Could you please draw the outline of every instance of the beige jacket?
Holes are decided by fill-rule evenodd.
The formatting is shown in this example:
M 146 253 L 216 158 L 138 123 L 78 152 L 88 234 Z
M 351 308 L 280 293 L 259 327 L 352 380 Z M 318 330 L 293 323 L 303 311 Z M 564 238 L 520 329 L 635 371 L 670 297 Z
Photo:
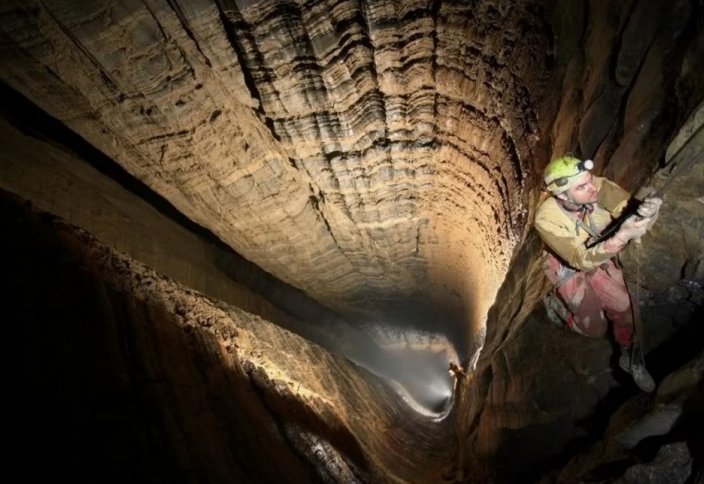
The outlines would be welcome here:
M 617 254 L 606 251 L 602 242 L 587 250 L 586 243 L 591 236 L 584 228 L 579 226 L 575 214 L 568 212 L 560 206 L 555 198 L 551 196 L 540 204 L 536 214 L 535 226 L 545 243 L 569 266 L 579 271 L 592 271 Z M 593 177 L 594 184 L 598 191 L 598 198 L 597 203 L 591 215 L 594 226 L 599 233 L 609 224 L 611 220 L 619 215 L 631 197 L 629 193 L 614 183 L 602 177 Z

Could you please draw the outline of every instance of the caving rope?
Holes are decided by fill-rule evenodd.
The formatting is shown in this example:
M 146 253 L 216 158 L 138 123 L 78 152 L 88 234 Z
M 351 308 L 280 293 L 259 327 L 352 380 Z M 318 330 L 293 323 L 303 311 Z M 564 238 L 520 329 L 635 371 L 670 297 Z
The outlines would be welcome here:
M 704 124 L 702 124 L 677 151 L 665 168 L 670 169 L 666 175 L 661 172 L 660 176 L 666 176 L 667 180 L 658 188 L 646 194 L 642 198 L 651 197 L 663 193 L 684 169 L 692 165 L 694 161 L 699 160 L 704 149 L 704 142 L 700 143 L 693 142 L 697 136 L 704 137 Z M 641 364 L 645 365 L 643 335 L 643 326 L 640 311 L 640 287 L 641 281 L 640 264 L 642 248 L 640 241 L 636 244 L 635 256 L 636 270 L 635 290 L 624 277 L 624 281 L 630 298 L 634 327 L 635 338 Z M 609 237 L 617 230 L 620 224 L 613 229 L 603 231 L 598 238 L 591 242 L 592 246 Z M 631 350 L 629 368 L 632 367 L 635 352 Z M 623 221 L 635 212 L 624 217 L 618 217 Z
M 640 310 L 640 260 L 642 247 L 640 243 L 636 243 L 636 274 L 635 295 L 633 289 L 624 276 L 624 283 L 628 292 L 631 302 L 631 309 L 634 327 L 634 335 L 636 342 L 636 347 L 640 357 L 640 363 L 645 367 L 644 347 L 643 328 Z M 632 368 L 634 359 L 634 351 L 630 351 L 629 368 Z

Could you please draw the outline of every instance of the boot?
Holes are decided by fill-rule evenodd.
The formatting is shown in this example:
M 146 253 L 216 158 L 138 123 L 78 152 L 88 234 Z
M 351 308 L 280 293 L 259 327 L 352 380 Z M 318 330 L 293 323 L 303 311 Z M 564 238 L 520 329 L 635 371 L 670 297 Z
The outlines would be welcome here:
M 565 305 L 555 293 L 549 292 L 543 299 L 544 304 L 547 313 L 548 319 L 558 326 L 561 326 L 567 323 L 570 313 Z
M 631 375 L 636 385 L 644 392 L 649 393 L 653 391 L 656 386 L 654 380 L 647 370 L 645 366 L 643 357 L 639 350 L 634 346 L 633 348 L 621 347 L 621 354 L 619 360 L 619 366 L 625 371 Z

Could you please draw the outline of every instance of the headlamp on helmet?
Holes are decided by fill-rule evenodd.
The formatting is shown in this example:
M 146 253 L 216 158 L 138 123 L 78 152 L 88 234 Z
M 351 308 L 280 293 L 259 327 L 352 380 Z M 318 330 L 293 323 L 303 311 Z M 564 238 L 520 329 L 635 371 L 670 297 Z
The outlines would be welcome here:
M 583 172 L 593 169 L 594 165 L 593 161 L 589 159 L 585 160 L 581 160 L 571 155 L 565 155 L 550 162 L 544 172 L 544 181 L 548 190 L 554 194 L 558 194 L 567 190 L 576 176 Z

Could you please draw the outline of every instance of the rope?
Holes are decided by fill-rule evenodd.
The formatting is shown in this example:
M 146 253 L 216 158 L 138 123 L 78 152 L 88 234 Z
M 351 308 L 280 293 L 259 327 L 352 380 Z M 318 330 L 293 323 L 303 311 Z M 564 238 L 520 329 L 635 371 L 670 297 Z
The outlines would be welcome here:
M 645 368 L 644 346 L 643 337 L 642 322 L 639 303 L 640 299 L 640 268 L 641 246 L 638 242 L 635 253 L 636 261 L 636 280 L 635 289 L 624 279 L 629 296 L 631 300 L 631 310 L 633 318 L 635 346 L 640 354 L 640 362 Z M 635 351 L 631 351 L 629 365 L 633 367 L 634 355 Z

